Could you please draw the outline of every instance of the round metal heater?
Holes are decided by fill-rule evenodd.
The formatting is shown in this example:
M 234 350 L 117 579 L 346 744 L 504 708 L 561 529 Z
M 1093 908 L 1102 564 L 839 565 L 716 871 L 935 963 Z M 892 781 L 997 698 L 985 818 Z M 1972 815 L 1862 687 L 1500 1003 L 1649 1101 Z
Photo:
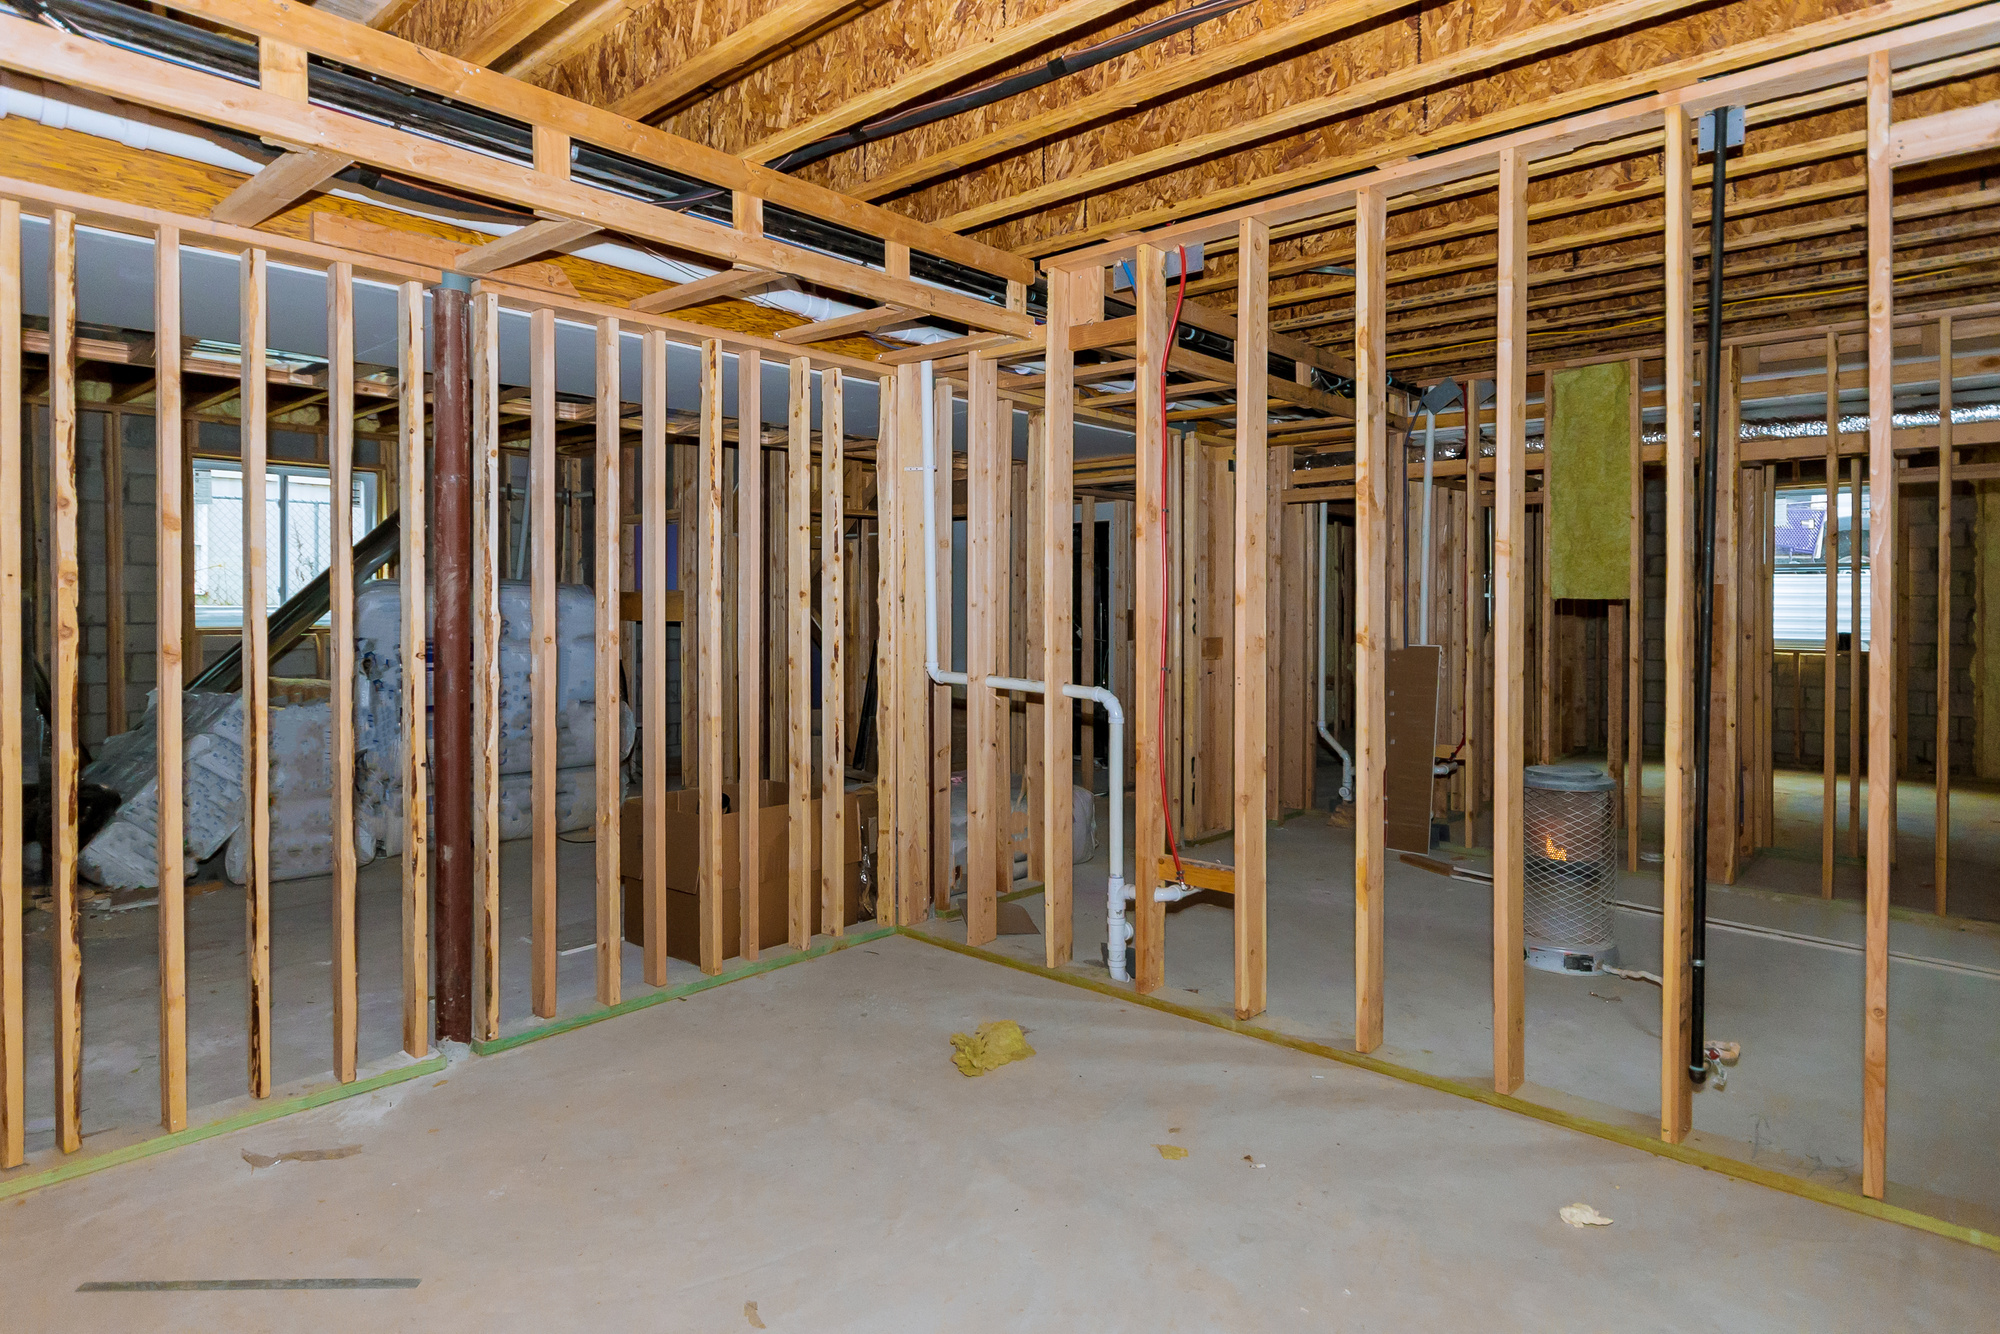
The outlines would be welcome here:
M 1589 973 L 1618 961 L 1612 914 L 1617 852 L 1614 818 L 1615 785 L 1611 776 L 1587 764 L 1528 766 L 1524 772 L 1524 933 L 1528 966 L 1549 971 Z

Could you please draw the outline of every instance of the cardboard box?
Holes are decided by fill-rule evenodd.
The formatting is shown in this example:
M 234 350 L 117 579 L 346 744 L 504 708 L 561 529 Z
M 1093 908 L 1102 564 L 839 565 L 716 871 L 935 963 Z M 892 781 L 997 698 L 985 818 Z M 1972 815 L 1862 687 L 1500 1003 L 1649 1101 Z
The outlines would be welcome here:
M 698 852 L 700 831 L 698 790 L 667 792 L 664 815 L 666 859 L 666 927 L 669 956 L 699 964 Z M 761 865 L 758 905 L 760 950 L 786 943 L 789 936 L 789 786 L 780 782 L 760 782 L 759 834 Z M 624 936 L 629 943 L 643 944 L 643 802 L 635 795 L 623 803 L 620 822 Z M 724 960 L 739 957 L 741 944 L 740 843 L 737 784 L 724 784 L 729 809 L 722 817 L 723 855 L 718 890 L 721 896 Z M 851 925 L 861 917 L 859 876 L 863 829 L 876 810 L 874 789 L 866 788 L 845 793 L 843 878 L 846 921 Z M 810 904 L 812 933 L 823 931 L 819 882 L 819 847 L 815 837 Z M 812 827 L 819 828 L 821 800 L 810 803 Z

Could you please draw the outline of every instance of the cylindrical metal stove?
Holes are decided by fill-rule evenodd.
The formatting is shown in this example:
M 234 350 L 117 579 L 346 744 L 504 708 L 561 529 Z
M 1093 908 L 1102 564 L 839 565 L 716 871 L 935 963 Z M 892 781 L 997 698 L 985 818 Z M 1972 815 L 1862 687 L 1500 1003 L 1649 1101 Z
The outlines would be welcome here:
M 1589 973 L 1618 961 L 1612 914 L 1617 858 L 1614 812 L 1615 784 L 1610 775 L 1588 764 L 1527 766 L 1524 773 L 1524 934 L 1529 966 L 1549 971 Z

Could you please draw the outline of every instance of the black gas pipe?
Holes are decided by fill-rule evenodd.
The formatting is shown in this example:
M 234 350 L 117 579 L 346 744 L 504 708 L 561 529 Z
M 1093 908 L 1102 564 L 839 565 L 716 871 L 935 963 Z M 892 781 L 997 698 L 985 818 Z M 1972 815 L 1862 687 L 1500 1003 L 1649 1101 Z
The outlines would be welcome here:
M 1690 1012 L 1688 1076 L 1697 1086 L 1706 1081 L 1707 1069 L 1705 1034 L 1705 961 L 1710 749 L 1716 515 L 1720 450 L 1722 349 L 1721 333 L 1726 178 L 1729 108 L 1723 107 L 1708 113 L 1713 147 L 1710 205 L 1706 360 L 1703 380 L 1701 481 L 1699 607 L 1696 634 L 1694 802 L 1692 868 Z

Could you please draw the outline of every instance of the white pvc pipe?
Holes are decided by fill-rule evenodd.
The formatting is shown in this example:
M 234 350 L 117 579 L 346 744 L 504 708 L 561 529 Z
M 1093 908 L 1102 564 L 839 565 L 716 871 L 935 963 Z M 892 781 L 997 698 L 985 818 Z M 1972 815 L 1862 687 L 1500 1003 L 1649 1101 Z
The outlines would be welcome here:
M 1426 431 L 1422 495 L 1421 560 L 1418 644 L 1429 645 L 1428 618 L 1431 602 L 1430 595 L 1432 554 L 1433 480 L 1435 453 L 1435 410 L 1426 412 Z
M 1343 776 L 1339 794 L 1341 801 L 1353 801 L 1353 765 L 1351 755 L 1337 740 L 1329 725 L 1327 706 L 1325 645 L 1327 626 L 1326 617 L 1329 543 L 1326 535 L 1328 504 L 1324 501 L 1319 504 L 1320 573 L 1318 599 L 1319 604 L 1317 658 L 1317 729 L 1319 737 L 1340 757 L 1343 767 Z
M 1125 943 L 1133 930 L 1125 920 L 1125 905 L 1133 899 L 1123 876 L 1123 710 L 1116 696 L 1104 687 L 1064 684 L 1061 694 L 1069 699 L 1094 701 L 1104 708 L 1110 722 L 1109 869 L 1107 884 L 1107 959 L 1113 980 L 1128 980 L 1124 964 Z M 937 450 L 933 361 L 920 362 L 924 569 L 925 580 L 926 671 L 932 682 L 942 685 L 968 685 L 967 673 L 943 670 L 939 655 L 936 486 Z M 1046 684 L 1041 681 L 988 674 L 981 684 L 988 688 L 1046 695 Z

